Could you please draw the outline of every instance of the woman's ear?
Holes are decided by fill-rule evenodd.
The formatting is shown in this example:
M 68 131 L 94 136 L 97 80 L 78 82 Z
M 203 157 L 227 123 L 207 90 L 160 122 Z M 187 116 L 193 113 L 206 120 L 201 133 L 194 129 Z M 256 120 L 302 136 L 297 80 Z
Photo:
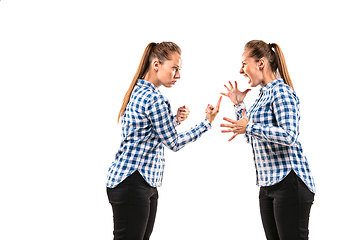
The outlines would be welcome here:
M 265 66 L 265 60 L 266 59 L 262 58 L 258 61 L 257 65 L 259 70 L 263 70 Z
M 158 59 L 154 59 L 152 63 L 153 69 L 156 71 L 154 72 L 158 72 L 159 64 L 159 60 Z

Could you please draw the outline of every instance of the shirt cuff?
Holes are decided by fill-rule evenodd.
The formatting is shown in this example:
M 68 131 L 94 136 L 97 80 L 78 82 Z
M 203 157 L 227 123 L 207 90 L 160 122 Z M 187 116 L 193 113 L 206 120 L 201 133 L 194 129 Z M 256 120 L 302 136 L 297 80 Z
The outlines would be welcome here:
M 176 115 L 174 115 L 173 124 L 175 127 L 179 125 L 180 125 L 180 124 L 177 119 Z
M 212 127 L 211 123 L 206 119 L 203 119 L 205 120 L 201 123 L 204 125 L 206 131 L 207 130 L 212 128 Z
M 246 133 L 244 134 L 248 135 L 252 135 L 253 130 L 254 126 L 254 123 L 249 122 L 247 125 L 246 129 Z
M 235 110 L 238 111 L 243 110 L 241 109 L 245 108 L 245 103 L 244 102 L 238 105 L 234 105 Z

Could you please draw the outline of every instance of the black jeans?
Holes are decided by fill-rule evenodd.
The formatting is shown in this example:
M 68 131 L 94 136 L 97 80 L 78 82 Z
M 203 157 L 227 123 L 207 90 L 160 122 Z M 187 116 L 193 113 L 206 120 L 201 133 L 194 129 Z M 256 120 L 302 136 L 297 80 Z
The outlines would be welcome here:
M 287 177 L 276 185 L 265 187 L 261 187 L 259 197 L 261 217 L 266 236 L 268 240 L 302 240 L 308 239 L 308 227 L 310 210 L 314 200 L 314 195 L 307 187 L 301 179 L 296 175 L 294 171 L 291 171 Z
M 152 232 L 156 216 L 158 195 L 157 188 L 149 186 L 139 172 L 135 170 L 135 172 L 114 188 L 107 188 L 107 192 L 108 198 L 113 210 L 114 230 L 114 240 L 148 240 Z

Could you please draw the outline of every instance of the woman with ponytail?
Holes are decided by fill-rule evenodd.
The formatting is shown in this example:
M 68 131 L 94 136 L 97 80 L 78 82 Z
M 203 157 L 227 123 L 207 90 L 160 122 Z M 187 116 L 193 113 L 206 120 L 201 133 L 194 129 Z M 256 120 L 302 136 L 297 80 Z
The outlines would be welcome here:
M 239 72 L 247 78 L 251 87 L 261 86 L 259 97 L 249 110 L 245 111 L 244 99 L 249 90 L 242 92 L 238 90 L 236 81 L 234 85 L 229 81 L 229 86 L 225 86 L 229 92 L 221 94 L 228 97 L 234 103 L 237 120 L 224 118 L 228 123 L 220 126 L 227 128 L 221 132 L 232 132 L 233 136 L 228 140 L 230 141 L 239 134 L 244 134 L 246 142 L 251 144 L 253 151 L 256 171 L 257 183 L 260 187 L 259 199 L 262 221 L 267 239 L 290 239 L 295 240 L 308 239 L 308 225 L 311 206 L 314 200 L 315 188 L 314 180 L 300 142 L 298 141 L 300 117 L 300 103 L 290 78 L 282 51 L 278 45 L 274 43 L 270 44 L 257 40 L 246 43 L 242 57 L 242 66 Z
M 205 119 L 187 131 L 179 133 L 174 128 L 187 118 L 189 111 L 185 106 L 179 108 L 176 115 L 172 114 L 169 101 L 161 93 L 158 88 L 162 86 L 170 88 L 180 79 L 180 70 L 182 65 L 181 56 L 181 50 L 175 43 L 169 42 L 157 43 L 151 43 L 146 47 L 135 75 L 124 97 L 118 118 L 118 123 L 121 122 L 122 132 L 120 147 L 108 171 L 107 182 L 107 190 L 108 198 L 113 210 L 114 230 L 114 240 L 142 240 L 149 239 L 153 229 L 156 214 L 158 194 L 157 189 L 162 183 L 164 167 L 164 146 L 174 151 L 178 151 L 187 144 L 195 141 L 205 132 L 209 130 L 219 110 L 221 97 L 215 107 L 208 105 L 205 110 Z

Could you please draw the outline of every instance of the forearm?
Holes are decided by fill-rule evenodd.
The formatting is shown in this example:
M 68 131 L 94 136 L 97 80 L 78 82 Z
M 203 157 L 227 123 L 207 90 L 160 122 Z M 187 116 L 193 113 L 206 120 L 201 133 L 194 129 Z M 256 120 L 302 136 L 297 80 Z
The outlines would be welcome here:
M 284 130 L 283 128 L 274 126 L 268 126 L 261 124 L 253 123 L 249 123 L 247 126 L 246 131 L 246 135 L 255 137 L 256 138 L 263 141 L 271 142 L 283 145 L 290 146 L 294 144 L 296 142 L 298 134 L 296 130 L 292 129 L 288 130 Z
M 210 129 L 211 129 L 211 125 L 209 121 L 205 119 L 205 120 L 186 131 L 174 135 L 170 138 L 162 142 L 171 150 L 176 152 L 177 151 L 181 149 L 186 145 L 199 139 L 202 135 L 204 133 Z

